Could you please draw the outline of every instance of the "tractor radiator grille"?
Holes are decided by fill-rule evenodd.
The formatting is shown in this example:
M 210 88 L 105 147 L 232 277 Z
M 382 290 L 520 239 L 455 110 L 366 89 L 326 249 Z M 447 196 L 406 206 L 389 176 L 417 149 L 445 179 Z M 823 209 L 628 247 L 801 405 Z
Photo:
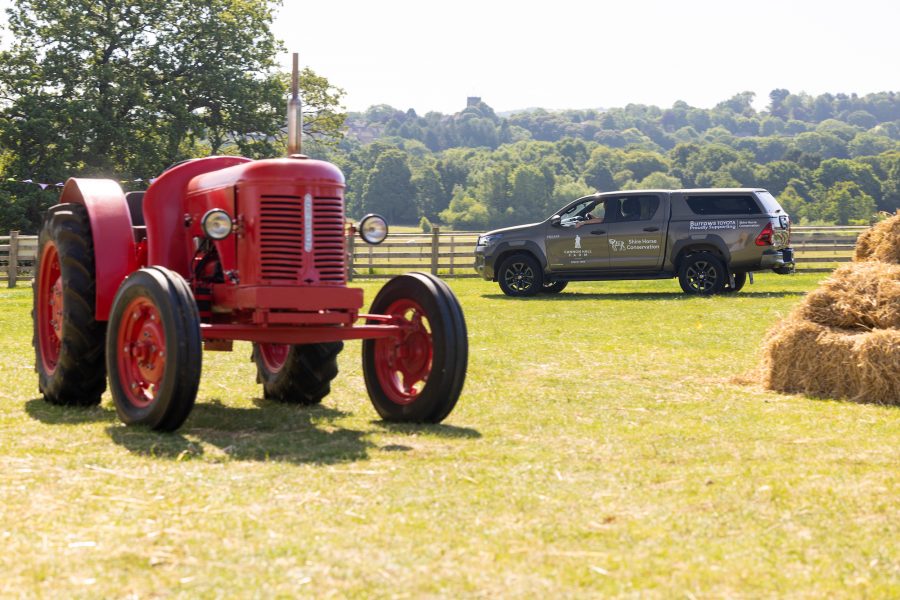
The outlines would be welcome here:
M 316 198 L 314 202 L 313 247 L 315 267 L 319 274 L 320 282 L 324 282 L 344 284 L 346 277 L 346 257 L 344 227 L 344 214 L 343 201 L 338 198 Z
M 260 204 L 260 264 L 262 277 L 270 281 L 341 284 L 345 284 L 344 226 L 343 201 L 339 198 L 313 198 L 312 232 L 312 251 L 308 254 L 303 247 L 306 228 L 303 197 L 289 196 L 267 196 L 263 195 Z

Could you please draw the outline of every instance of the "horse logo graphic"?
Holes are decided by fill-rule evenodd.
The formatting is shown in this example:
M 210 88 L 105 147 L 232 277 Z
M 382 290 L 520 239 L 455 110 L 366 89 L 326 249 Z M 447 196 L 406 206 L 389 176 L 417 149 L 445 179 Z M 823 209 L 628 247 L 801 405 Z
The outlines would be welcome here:
M 625 251 L 625 242 L 621 240 L 617 240 L 610 238 L 608 241 L 613 251 Z
M 575 240 L 575 249 L 581 249 L 581 239 L 579 235 L 576 235 Z

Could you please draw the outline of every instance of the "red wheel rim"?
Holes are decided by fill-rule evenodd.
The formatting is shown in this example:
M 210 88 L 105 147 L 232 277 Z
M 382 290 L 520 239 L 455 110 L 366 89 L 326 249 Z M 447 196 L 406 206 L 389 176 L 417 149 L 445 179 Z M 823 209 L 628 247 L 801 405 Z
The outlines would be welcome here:
M 288 353 L 291 345 L 285 344 L 259 343 L 258 350 L 266 370 L 271 373 L 275 373 L 279 372 L 286 362 Z
M 63 285 L 58 251 L 54 243 L 49 242 L 44 247 L 40 260 L 40 271 L 38 276 L 37 309 L 37 320 L 39 351 L 44 370 L 49 374 L 54 373 L 59 359 L 61 344 L 61 332 L 63 321 Z
M 400 338 L 383 338 L 375 341 L 374 358 L 376 375 L 382 389 L 390 400 L 396 404 L 405 405 L 415 401 L 425 386 L 432 368 L 433 346 L 430 324 L 422 307 L 413 300 L 403 299 L 393 302 L 384 313 L 394 317 L 405 330 Z
M 149 299 L 141 297 L 132 301 L 123 312 L 117 332 L 117 366 L 121 386 L 129 402 L 140 409 L 149 406 L 156 397 L 165 372 L 165 358 L 166 337 L 158 309 Z

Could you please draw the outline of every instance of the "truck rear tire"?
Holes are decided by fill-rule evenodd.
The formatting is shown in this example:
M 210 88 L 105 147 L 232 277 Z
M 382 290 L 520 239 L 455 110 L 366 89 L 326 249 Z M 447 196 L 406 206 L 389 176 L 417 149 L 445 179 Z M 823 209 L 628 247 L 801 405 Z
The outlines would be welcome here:
M 726 270 L 723 261 L 710 252 L 698 252 L 685 257 L 681 262 L 678 275 L 680 286 L 685 293 L 695 295 L 712 295 L 721 293 L 728 279 Z
M 568 282 L 566 281 L 556 281 L 552 282 L 545 282 L 542 287 L 541 293 L 548 294 L 557 294 L 564 290 L 567 286 Z
M 543 273 L 539 263 L 529 254 L 519 253 L 508 257 L 501 262 L 497 274 L 497 280 L 502 291 L 508 296 L 519 297 L 533 296 L 543 290 Z
M 370 313 L 389 315 L 404 326 L 402 337 L 389 337 L 363 341 L 362 358 L 365 381 L 373 406 L 384 420 L 394 422 L 438 423 L 448 416 L 456 404 L 464 384 L 468 355 L 467 330 L 461 306 L 447 284 L 436 277 L 423 273 L 410 273 L 393 278 L 380 290 L 372 304 Z
M 744 286 L 747 280 L 747 272 L 733 272 L 734 286 L 731 285 L 730 281 L 726 281 L 723 290 L 724 293 L 735 293 L 741 290 Z
M 104 354 L 105 323 L 95 320 L 96 277 L 93 239 L 87 212 L 83 205 L 63 204 L 52 208 L 45 217 L 40 233 L 35 277 L 33 281 L 33 345 L 35 349 L 39 390 L 47 401 L 58 405 L 87 406 L 99 404 L 106 385 Z
M 257 381 L 263 385 L 264 398 L 281 402 L 304 405 L 312 405 L 320 403 L 330 392 L 330 383 L 338 374 L 337 356 L 343 350 L 343 342 L 298 345 L 254 343 L 252 357 L 257 367 Z
M 199 314 L 190 288 L 179 274 L 161 267 L 149 267 L 138 270 L 127 277 L 118 290 L 111 311 L 107 335 L 106 349 L 110 388 L 118 416 L 127 425 L 141 424 L 159 431 L 174 431 L 182 425 L 192 410 L 198 389 L 202 365 L 202 349 Z

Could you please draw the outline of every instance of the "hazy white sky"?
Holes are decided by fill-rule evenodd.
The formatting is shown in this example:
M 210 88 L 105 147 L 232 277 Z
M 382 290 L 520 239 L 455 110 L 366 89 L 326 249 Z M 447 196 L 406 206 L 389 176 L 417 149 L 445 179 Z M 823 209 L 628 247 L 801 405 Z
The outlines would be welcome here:
M 779 87 L 812 93 L 900 91 L 900 0 L 759 0 L 748 2 L 729 0 L 624 0 L 612 2 L 585 0 L 491 2 L 487 0 L 423 1 L 399 0 L 364 1 L 334 0 L 314 2 L 285 0 L 274 29 L 290 51 L 300 52 L 300 61 L 346 90 L 345 105 L 357 111 L 383 102 L 400 109 L 415 108 L 420 115 L 432 110 L 448 113 L 463 109 L 466 96 L 480 96 L 497 111 L 528 107 L 563 108 L 617 107 L 631 102 L 667 106 L 679 99 L 706 108 L 740 91 L 755 91 L 760 109 L 767 104 L 769 91 Z
M 352 111 L 383 103 L 399 108 L 452 113 L 464 108 L 466 96 L 479 96 L 498 111 L 538 106 L 550 109 L 616 107 L 633 102 L 667 107 L 678 99 L 705 108 L 744 90 L 756 91 L 758 108 L 766 106 L 769 90 L 780 88 L 811 93 L 900 91 L 900 0 L 758 0 L 747 2 L 731 0 L 522 0 L 514 2 L 423 0 L 284 0 L 275 23 L 275 34 L 308 66 L 346 90 L 345 106 Z M 0 0 L 0 9 L 8 7 L 12 0 Z M 290 61 L 287 53 L 282 61 L 287 69 Z

